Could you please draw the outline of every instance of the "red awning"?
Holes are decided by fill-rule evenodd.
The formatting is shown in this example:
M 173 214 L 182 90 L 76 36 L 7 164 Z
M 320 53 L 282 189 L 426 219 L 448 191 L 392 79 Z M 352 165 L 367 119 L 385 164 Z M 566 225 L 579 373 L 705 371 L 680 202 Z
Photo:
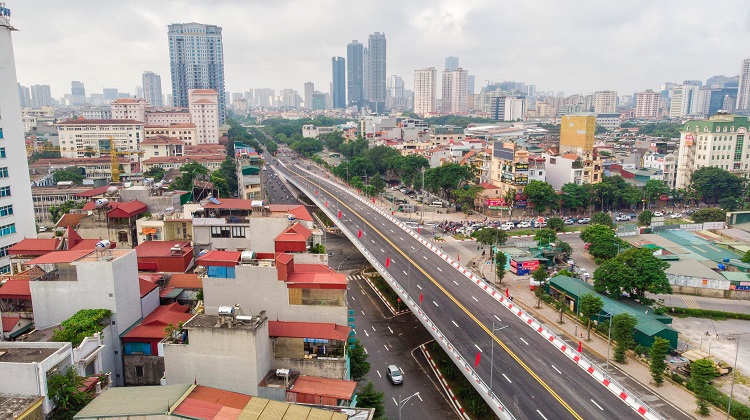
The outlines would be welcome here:
M 210 251 L 197 259 L 195 264 L 203 266 L 221 266 L 232 267 L 238 265 L 241 255 L 241 251 Z
M 348 337 L 350 328 L 332 323 L 295 322 L 277 321 L 269 321 L 269 336 L 274 337 L 309 338 L 345 341 Z

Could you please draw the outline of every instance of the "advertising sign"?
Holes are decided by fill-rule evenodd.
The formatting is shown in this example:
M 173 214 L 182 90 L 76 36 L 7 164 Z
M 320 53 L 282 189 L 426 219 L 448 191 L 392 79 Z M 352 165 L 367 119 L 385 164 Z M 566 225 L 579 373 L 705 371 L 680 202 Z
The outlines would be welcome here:
M 693 146 L 694 142 L 694 135 L 692 134 L 686 134 L 685 137 L 685 145 L 686 147 L 690 147 Z

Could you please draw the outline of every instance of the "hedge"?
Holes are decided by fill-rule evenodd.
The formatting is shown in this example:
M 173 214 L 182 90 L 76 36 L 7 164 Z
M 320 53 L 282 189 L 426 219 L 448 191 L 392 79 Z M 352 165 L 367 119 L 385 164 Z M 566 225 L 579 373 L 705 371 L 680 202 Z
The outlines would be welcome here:
M 667 307 L 668 313 L 680 317 L 691 317 L 708 318 L 714 320 L 739 319 L 742 320 L 750 320 L 750 313 L 742 313 L 728 312 L 713 310 L 709 310 L 675 307 Z

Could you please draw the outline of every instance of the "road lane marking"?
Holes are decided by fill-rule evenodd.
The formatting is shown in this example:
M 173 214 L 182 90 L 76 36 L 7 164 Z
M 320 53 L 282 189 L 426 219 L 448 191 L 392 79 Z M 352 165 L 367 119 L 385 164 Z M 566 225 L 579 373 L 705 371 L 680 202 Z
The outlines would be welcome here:
M 478 345 L 474 344 L 477 349 L 481 352 L 483 352 L 482 350 Z M 506 378 L 507 380 L 507 377 Z
M 372 330 L 375 331 L 376 331 L 375 327 L 373 326 L 371 326 Z
M 507 375 L 503 373 L 502 376 L 510 383 L 512 383 L 510 379 L 506 376 Z
M 366 354 L 369 354 L 366 348 L 367 347 L 363 347 L 364 350 Z
M 422 288 L 418 283 L 417 286 L 421 291 L 422 289 Z
M 538 409 L 536 410 L 539 415 L 545 420 L 547 420 L 547 419 Z
M 478 299 L 476 297 L 472 296 L 472 300 L 473 298 L 477 303 L 478 301 Z
M 459 283 L 454 280 L 453 279 L 453 283 L 457 285 L 459 285 Z
M 382 376 L 379 371 L 376 371 L 380 378 L 381 377 L 382 379 Z
M 428 259 L 424 254 L 423 257 L 425 260 L 429 260 Z
M 438 267 L 435 267 L 439 270 L 438 271 L 442 272 L 442 269 Z
M 522 341 L 528 346 L 529 344 L 526 340 L 520 337 L 518 338 Z
M 552 368 L 560 374 L 562 375 L 561 371 L 557 369 L 554 365 L 551 365 Z
M 368 338 L 369 336 L 369 335 L 366 329 L 363 329 L 363 331 Z
M 435 306 L 438 307 L 440 306 L 433 300 L 434 301 L 432 301 Z
M 418 393 L 417 392 L 417 396 L 422 403 L 423 401 L 423 399 L 422 399 L 420 394 Z
M 365 315 L 364 311 L 361 311 L 362 315 L 364 316 Z
M 403 273 L 408 276 L 407 272 L 403 270 L 402 271 Z
M 351 298 L 356 301 L 355 295 L 354 297 L 352 294 Z
M 389 326 L 388 329 L 389 330 L 392 335 L 393 333 L 393 331 Z
M 452 320 L 451 322 L 458 328 L 459 328 L 458 324 L 454 321 Z
M 389 350 L 386 344 L 383 344 L 386 350 L 389 351 Z
M 400 240 L 403 241 L 404 241 L 403 237 L 399 237 Z
M 602 407 L 595 401 L 592 399 L 589 400 L 595 405 L 602 411 L 604 411 Z
M 499 317 L 496 316 L 498 315 L 494 315 L 494 316 L 499 322 L 503 322 L 502 321 Z
M 410 246 L 411 249 L 414 250 L 415 250 L 414 246 Z
M 384 253 L 385 251 L 384 252 L 383 248 L 379 249 L 382 250 L 380 251 Z
M 395 403 L 397 407 L 398 405 L 398 403 L 395 399 L 395 397 L 393 397 L 394 405 Z
M 374 245 L 375 241 L 371 239 L 371 241 Z

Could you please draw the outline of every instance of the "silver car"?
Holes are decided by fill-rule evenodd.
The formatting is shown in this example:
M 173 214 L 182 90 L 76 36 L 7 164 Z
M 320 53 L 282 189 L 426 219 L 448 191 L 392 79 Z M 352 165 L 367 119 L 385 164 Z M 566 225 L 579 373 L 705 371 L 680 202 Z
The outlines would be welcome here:
M 389 365 L 387 368 L 387 377 L 390 381 L 391 383 L 395 385 L 402 384 L 403 382 L 403 377 L 401 372 L 397 366 L 393 365 Z

